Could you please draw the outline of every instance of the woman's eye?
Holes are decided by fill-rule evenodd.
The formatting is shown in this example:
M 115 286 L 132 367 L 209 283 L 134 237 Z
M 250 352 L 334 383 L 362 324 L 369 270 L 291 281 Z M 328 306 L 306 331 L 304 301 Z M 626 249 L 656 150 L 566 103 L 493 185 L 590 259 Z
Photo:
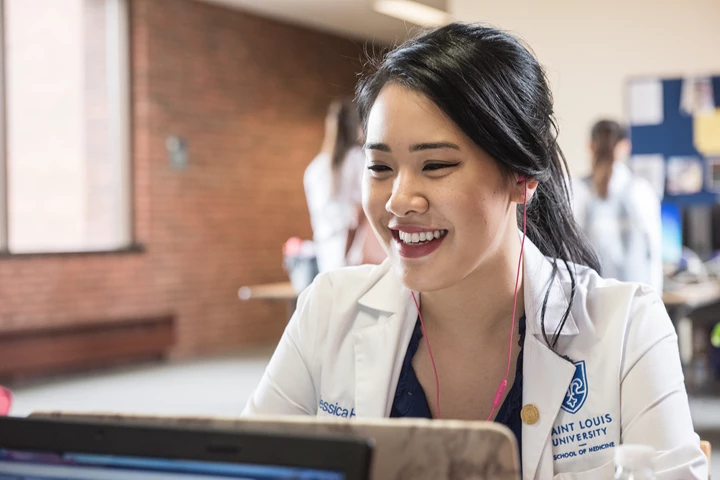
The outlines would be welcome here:
M 368 166 L 368 169 L 376 173 L 388 172 L 391 171 L 390 167 L 389 167 L 385 165 L 381 165 L 375 164 L 377 165 L 372 165 Z
M 450 168 L 459 165 L 459 163 L 428 163 L 430 164 L 426 164 L 423 168 L 424 171 L 435 171 Z

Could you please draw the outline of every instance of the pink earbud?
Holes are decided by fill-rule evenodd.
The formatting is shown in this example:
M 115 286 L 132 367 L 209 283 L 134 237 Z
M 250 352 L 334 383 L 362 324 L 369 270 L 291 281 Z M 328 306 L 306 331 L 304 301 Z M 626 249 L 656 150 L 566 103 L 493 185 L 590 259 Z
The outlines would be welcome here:
M 527 178 L 523 175 L 519 175 L 518 178 L 518 183 L 521 183 L 525 181 L 526 179 Z

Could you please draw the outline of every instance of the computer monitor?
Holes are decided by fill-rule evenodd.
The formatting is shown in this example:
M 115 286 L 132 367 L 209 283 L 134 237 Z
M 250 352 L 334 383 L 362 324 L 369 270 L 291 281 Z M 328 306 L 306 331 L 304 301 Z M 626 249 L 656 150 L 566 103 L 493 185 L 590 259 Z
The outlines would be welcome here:
M 0 418 L 0 480 L 207 480 L 228 479 L 259 480 L 368 480 L 371 449 L 369 440 L 356 436 L 307 436 L 272 433 L 235 432 L 151 426 L 14 418 Z
M 676 265 L 681 261 L 683 242 L 683 226 L 681 208 L 677 205 L 664 202 L 661 206 L 662 240 L 662 255 L 663 263 L 669 265 Z

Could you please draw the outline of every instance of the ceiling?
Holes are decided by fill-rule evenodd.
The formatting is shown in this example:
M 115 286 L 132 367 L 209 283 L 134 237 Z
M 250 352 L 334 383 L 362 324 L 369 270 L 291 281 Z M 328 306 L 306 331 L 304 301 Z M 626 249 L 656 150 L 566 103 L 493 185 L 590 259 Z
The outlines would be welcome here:
M 371 6 L 372 0 L 203 0 L 208 2 L 235 8 L 284 21 L 359 39 L 368 40 L 374 39 L 386 43 L 391 43 L 405 38 L 408 31 L 417 28 L 416 26 L 375 12 Z

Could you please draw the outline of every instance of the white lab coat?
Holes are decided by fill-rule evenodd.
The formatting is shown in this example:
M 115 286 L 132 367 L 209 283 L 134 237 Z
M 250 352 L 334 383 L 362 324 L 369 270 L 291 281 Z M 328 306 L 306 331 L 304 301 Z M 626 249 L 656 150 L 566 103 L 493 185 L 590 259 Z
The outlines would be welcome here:
M 363 171 L 365 162 L 362 150 L 358 147 L 348 151 L 347 157 L 341 167 L 336 192 L 332 191 L 332 179 L 331 156 L 326 153 L 319 153 L 304 172 L 304 187 L 309 210 L 319 271 L 322 272 L 346 266 L 346 255 L 348 232 L 358 227 L 358 209 L 361 204 L 361 190 Z
M 663 291 L 662 234 L 660 201 L 655 191 L 647 180 L 633 175 L 628 166 L 622 162 L 615 162 L 608 187 L 608 196 L 604 199 L 599 197 L 592 187 L 585 181 L 573 181 L 573 209 L 576 220 L 586 234 L 599 255 L 602 266 L 602 275 L 606 278 L 643 283 L 652 286 L 658 293 Z M 627 238 L 627 242 L 622 242 L 623 235 Z
M 659 452 L 655 463 L 659 479 L 707 478 L 707 463 L 693 429 L 679 358 L 676 334 L 658 295 L 644 286 L 604 279 L 588 268 L 577 267 L 577 289 L 574 303 L 558 343 L 558 352 L 578 363 L 574 364 L 549 349 L 540 332 L 540 313 L 552 267 L 550 262 L 529 239 L 525 245 L 524 292 L 527 332 L 524 343 L 523 382 L 523 405 L 533 405 L 539 410 L 539 421 L 522 426 L 523 479 L 579 479 L 612 478 L 612 446 L 621 443 L 651 444 Z M 289 414 L 352 417 L 387 417 L 390 412 L 402 364 L 418 314 L 410 293 L 398 280 L 388 260 L 379 266 L 352 267 L 322 274 L 300 296 L 296 310 L 259 385 L 246 406 L 244 414 Z M 567 271 L 562 268 L 550 288 L 545 319 L 546 332 L 553 332 L 565 310 L 571 286 Z

